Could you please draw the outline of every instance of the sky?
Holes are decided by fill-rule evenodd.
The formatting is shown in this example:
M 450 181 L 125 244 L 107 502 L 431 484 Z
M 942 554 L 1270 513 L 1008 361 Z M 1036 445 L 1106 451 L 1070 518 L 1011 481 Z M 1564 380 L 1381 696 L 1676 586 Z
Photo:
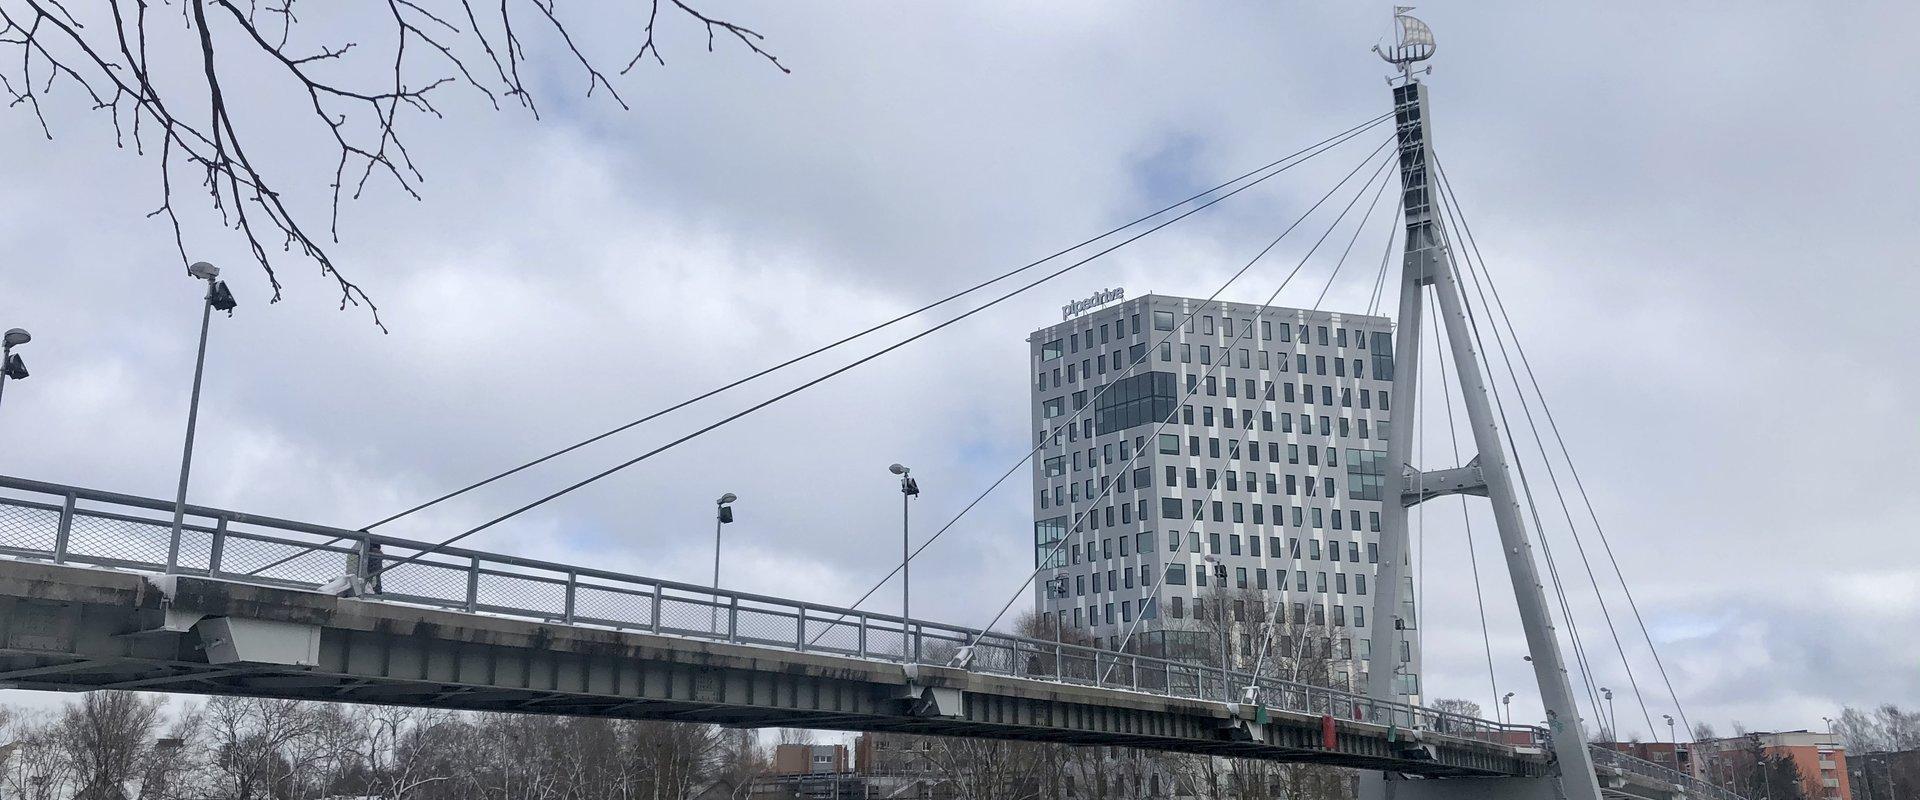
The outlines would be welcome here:
M 191 501 L 351 528 L 804 351 L 1066 246 L 1390 110 L 1385 66 L 1367 49 L 1387 33 L 1390 5 L 1371 3 L 738 3 L 725 14 L 762 32 L 791 75 L 676 18 L 662 24 L 664 64 L 613 77 L 630 110 L 597 93 L 551 37 L 528 36 L 542 119 L 451 91 L 435 117 L 408 118 L 421 199 L 379 182 L 342 208 L 334 260 L 380 304 L 385 334 L 311 267 L 285 259 L 279 304 L 235 237 L 190 213 L 189 252 L 223 267 L 241 307 L 213 322 Z M 1687 718 L 1724 730 L 1817 728 L 1844 705 L 1920 701 L 1920 552 L 1913 525 L 1920 499 L 1900 475 L 1920 443 L 1914 360 L 1919 155 L 1901 133 L 1920 123 L 1920 106 L 1901 82 L 1920 8 L 1905 3 L 1613 3 L 1579 7 L 1443 1 L 1416 10 L 1437 31 L 1431 135 Z M 925 491 L 913 511 L 921 535 L 954 516 L 1029 447 L 1025 335 L 1056 320 L 1060 304 L 1105 288 L 1205 297 L 1363 156 L 1369 138 L 811 390 L 475 537 L 474 546 L 691 582 L 710 580 L 712 498 L 736 492 L 738 521 L 726 530 L 723 583 L 745 590 L 845 605 L 898 559 L 897 486 L 886 465 L 909 463 Z M 47 102 L 52 141 L 20 107 L 0 115 L 0 326 L 31 329 L 30 380 L 8 384 L 0 411 L 0 473 L 156 497 L 173 492 L 202 292 L 183 272 L 158 206 L 158 172 L 68 92 Z M 1486 656 L 1518 722 L 1540 719 L 1511 595 L 1483 507 L 1472 511 L 1490 637 L 1483 642 L 1457 499 L 1421 515 L 1427 693 L 1492 703 Z M 385 528 L 394 535 L 440 539 L 931 325 L 926 316 Z M 1019 589 L 1031 562 L 1028 497 L 1003 487 L 915 561 L 915 615 L 978 626 Z M 1535 486 L 1598 683 L 1617 689 L 1621 733 L 1640 735 L 1673 706 L 1596 538 L 1584 539 L 1622 642 L 1617 652 L 1560 513 Z M 324 225 L 331 160 L 265 69 L 235 89 L 292 206 Z M 1312 240 L 1296 236 L 1226 296 L 1260 301 Z M 580 21 L 580 46 L 618 67 L 636 46 L 631 27 Z M 1377 256 L 1355 257 L 1325 305 L 1365 309 Z M 1310 306 L 1338 249 L 1313 258 L 1279 303 Z M 360 24 L 338 15 L 311 22 L 316 39 Z

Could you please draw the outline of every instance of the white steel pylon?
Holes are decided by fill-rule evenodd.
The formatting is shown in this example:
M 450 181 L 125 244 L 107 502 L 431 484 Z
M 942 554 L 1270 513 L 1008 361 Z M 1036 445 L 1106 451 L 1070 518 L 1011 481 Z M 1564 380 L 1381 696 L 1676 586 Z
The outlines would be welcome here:
M 1510 474 L 1507 454 L 1464 306 L 1462 290 L 1435 207 L 1437 199 L 1429 169 L 1432 150 L 1427 135 L 1427 92 L 1411 65 L 1432 56 L 1435 48 L 1431 30 L 1417 19 L 1396 12 L 1397 40 L 1392 47 L 1374 49 L 1402 72 L 1392 83 L 1405 221 L 1404 257 L 1391 390 L 1400 423 L 1390 428 L 1374 610 L 1375 625 L 1367 685 L 1370 698 L 1401 700 L 1401 652 L 1406 633 L 1414 624 L 1401 600 L 1408 569 L 1407 507 L 1426 499 L 1453 493 L 1484 495 L 1490 500 L 1551 735 L 1557 775 L 1550 778 L 1410 779 L 1392 773 L 1369 776 L 1363 781 L 1364 797 L 1393 799 L 1476 797 L 1600 800 L 1600 793 L 1546 598 Z M 1432 285 L 1479 456 L 1439 481 L 1422 481 L 1419 492 L 1412 488 L 1417 473 L 1410 463 L 1413 410 L 1417 407 L 1424 291 Z

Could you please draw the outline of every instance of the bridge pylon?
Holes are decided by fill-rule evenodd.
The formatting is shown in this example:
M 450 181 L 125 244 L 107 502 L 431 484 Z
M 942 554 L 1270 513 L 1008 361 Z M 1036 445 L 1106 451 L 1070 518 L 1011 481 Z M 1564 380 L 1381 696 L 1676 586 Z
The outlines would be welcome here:
M 1404 683 L 1401 653 L 1406 633 L 1415 624 L 1402 601 L 1402 587 L 1408 579 L 1408 507 L 1445 494 L 1482 495 L 1490 501 L 1550 731 L 1555 774 L 1542 778 L 1422 779 L 1394 773 L 1377 773 L 1362 778 L 1362 796 L 1368 800 L 1422 800 L 1465 797 L 1536 800 L 1600 800 L 1601 796 L 1572 691 L 1512 479 L 1507 454 L 1490 400 L 1486 375 L 1475 344 L 1453 258 L 1436 209 L 1438 201 L 1429 165 L 1433 163 L 1427 90 L 1413 65 L 1431 57 L 1436 47 L 1429 27 L 1402 11 L 1395 14 L 1398 31 L 1394 45 L 1374 49 L 1401 73 L 1389 81 L 1393 95 L 1405 224 L 1403 268 L 1394 347 L 1392 395 L 1399 404 L 1395 417 L 1408 422 L 1390 429 L 1374 617 L 1376 624 L 1366 692 L 1375 699 L 1399 701 Z M 1423 476 L 1411 465 L 1413 408 L 1417 408 L 1425 292 L 1431 286 L 1478 453 L 1467 465 Z

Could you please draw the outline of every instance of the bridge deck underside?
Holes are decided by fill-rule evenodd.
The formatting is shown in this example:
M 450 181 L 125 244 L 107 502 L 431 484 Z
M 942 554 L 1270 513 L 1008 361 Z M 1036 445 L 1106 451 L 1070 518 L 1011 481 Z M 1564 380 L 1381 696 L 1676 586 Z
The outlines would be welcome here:
M 1320 718 L 1275 713 L 1266 725 L 1238 725 L 1226 705 L 922 666 L 912 686 L 900 665 L 572 626 L 561 626 L 183 577 L 171 591 L 173 615 L 164 609 L 159 591 L 140 574 L 0 561 L 0 682 L 23 688 L 72 691 L 110 688 L 549 714 L 964 736 L 1082 745 L 1107 745 L 1385 770 L 1437 777 L 1541 774 L 1548 767 L 1537 754 L 1488 742 L 1428 736 L 1429 749 L 1409 748 L 1408 733 L 1350 721 L 1338 721 L 1335 746 L 1324 747 Z M 308 626 L 318 631 L 318 658 L 314 666 L 210 661 L 197 619 L 226 616 Z M 929 688 L 956 690 L 960 707 L 934 710 L 910 698 Z

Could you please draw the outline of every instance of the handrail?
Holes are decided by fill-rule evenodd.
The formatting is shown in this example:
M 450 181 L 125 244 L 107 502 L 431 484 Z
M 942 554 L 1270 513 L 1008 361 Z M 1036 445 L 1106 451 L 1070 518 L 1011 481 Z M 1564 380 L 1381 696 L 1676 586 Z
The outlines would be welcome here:
M 394 565 L 378 577 L 379 589 L 365 598 L 486 611 L 573 624 L 588 624 L 800 651 L 835 652 L 872 660 L 905 662 L 974 644 L 969 670 L 1209 701 L 1237 702 L 1249 686 L 1258 702 L 1279 710 L 1318 714 L 1499 745 L 1540 744 L 1546 735 L 1539 728 L 1493 722 L 1394 701 L 1377 700 L 1339 688 L 1311 685 L 1193 663 L 731 590 L 463 548 L 437 548 L 420 541 L 196 505 L 185 506 L 187 516 L 212 520 L 212 525 L 184 524 L 176 539 L 170 521 L 127 514 L 128 508 L 171 513 L 174 504 L 162 500 L 0 475 L 0 488 L 59 499 L 54 503 L 0 497 L 0 553 L 65 562 L 214 576 L 222 579 L 316 588 L 344 575 L 366 579 L 370 558 L 391 559 Z M 283 550 L 259 561 L 297 553 L 259 576 L 228 568 L 239 544 Z M 110 525 L 117 540 L 103 544 L 74 540 L 105 535 L 91 528 Z M 596 593 L 605 593 L 634 608 L 607 610 Z M 342 540 L 334 544 L 284 538 L 288 533 Z M 401 565 L 406 553 L 387 549 L 432 554 Z M 822 640 L 835 633 L 856 639 L 854 644 Z M 458 575 L 463 585 L 432 586 L 432 580 L 452 581 Z M 524 600 L 527 587 L 540 594 L 532 603 Z M 80 502 L 114 508 L 82 508 Z M 40 526 L 25 517 L 40 514 Z
M 1675 769 L 1599 744 L 1589 744 L 1595 763 L 1614 767 L 1659 780 L 1686 789 L 1688 797 L 1708 797 L 1720 800 L 1746 800 L 1737 793 Z

